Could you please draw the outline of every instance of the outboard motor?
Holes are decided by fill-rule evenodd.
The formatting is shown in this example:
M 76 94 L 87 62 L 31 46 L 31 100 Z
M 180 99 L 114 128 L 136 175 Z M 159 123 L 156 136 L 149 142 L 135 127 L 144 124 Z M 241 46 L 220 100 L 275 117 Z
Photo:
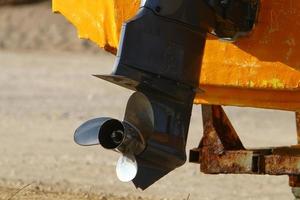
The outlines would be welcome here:
M 125 182 L 133 181 L 136 187 L 145 189 L 174 169 L 183 165 L 186 160 L 186 144 L 194 97 L 199 84 L 202 60 L 207 34 L 212 34 L 221 40 L 234 41 L 240 37 L 248 34 L 253 29 L 259 8 L 259 0 L 147 0 L 142 2 L 140 10 L 133 19 L 124 24 L 121 36 L 121 40 L 114 71 L 111 75 L 98 75 L 97 77 L 127 88 L 136 91 L 128 101 L 124 119 L 121 121 L 109 118 L 100 118 L 91 120 L 85 123 L 75 131 L 75 143 L 86 146 L 99 144 L 106 149 L 114 150 L 122 154 L 117 164 L 116 172 L 119 179 Z

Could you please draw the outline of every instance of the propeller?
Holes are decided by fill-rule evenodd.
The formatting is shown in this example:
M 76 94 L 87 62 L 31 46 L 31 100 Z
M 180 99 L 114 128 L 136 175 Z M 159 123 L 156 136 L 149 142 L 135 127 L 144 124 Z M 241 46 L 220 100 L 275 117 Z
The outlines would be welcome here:
M 76 130 L 74 135 L 74 139 L 76 143 L 83 146 L 100 145 L 106 149 L 115 150 L 122 154 L 117 162 L 116 169 L 117 176 L 121 182 L 128 182 L 133 180 L 137 174 L 138 168 L 136 159 L 135 154 L 142 145 L 138 143 L 140 143 L 137 137 L 139 136 L 130 125 L 111 118 L 96 118 L 86 122 L 82 125 Z
M 98 118 L 90 120 L 81 125 L 75 132 L 74 139 L 77 144 L 84 146 L 100 145 L 106 149 L 114 150 L 122 154 L 117 162 L 116 169 L 117 176 L 121 182 L 130 182 L 135 178 L 138 172 L 138 163 L 136 159 L 136 156 L 143 152 L 146 146 L 146 141 L 153 130 L 154 116 L 151 105 L 147 97 L 140 93 L 136 92 L 129 98 L 123 123 L 122 121 L 111 118 Z

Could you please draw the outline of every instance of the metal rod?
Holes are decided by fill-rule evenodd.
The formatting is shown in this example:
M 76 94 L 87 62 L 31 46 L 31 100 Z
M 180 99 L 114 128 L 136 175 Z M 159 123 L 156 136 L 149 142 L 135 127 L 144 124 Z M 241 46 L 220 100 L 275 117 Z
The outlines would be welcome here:
M 292 188 L 292 193 L 294 194 L 295 198 L 295 200 L 300 200 L 300 176 L 298 175 L 294 175 L 296 176 L 289 176 L 289 183 Z M 300 145 L 300 112 L 296 112 L 295 114 L 296 118 L 297 136 L 297 144 Z

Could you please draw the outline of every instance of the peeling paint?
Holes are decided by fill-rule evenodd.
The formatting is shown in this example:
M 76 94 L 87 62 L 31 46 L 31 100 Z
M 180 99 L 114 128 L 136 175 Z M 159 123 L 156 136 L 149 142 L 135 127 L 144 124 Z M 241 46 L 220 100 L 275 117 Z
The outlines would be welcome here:
M 284 83 L 279 79 L 275 79 L 275 78 L 271 80 L 267 83 L 271 84 L 272 88 L 279 89 L 283 89 L 284 87 Z

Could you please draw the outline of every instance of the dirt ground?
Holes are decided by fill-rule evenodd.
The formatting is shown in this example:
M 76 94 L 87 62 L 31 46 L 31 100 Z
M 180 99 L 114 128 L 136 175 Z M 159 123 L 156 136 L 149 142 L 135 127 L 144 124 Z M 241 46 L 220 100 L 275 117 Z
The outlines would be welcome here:
M 75 28 L 65 20 L 65 18 L 59 14 L 53 14 L 51 10 L 51 0 L 48 1 L 26 5 L 22 4 L 13 6 L 0 6 L 0 49 L 7 49 L 15 51 L 19 51 L 21 49 L 38 51 L 36 50 L 45 50 L 49 52 L 64 51 L 80 52 L 83 51 L 95 52 L 99 49 L 93 44 L 86 40 L 78 40 Z
M 95 48 L 84 45 L 76 39 L 74 30 L 68 25 L 58 25 L 63 18 L 55 16 L 53 20 L 49 13 L 43 16 L 59 30 L 66 30 L 70 35 L 66 36 L 59 32 L 62 38 L 73 37 L 65 43 L 54 43 L 48 38 L 48 32 L 44 30 L 46 39 L 39 36 L 47 21 L 41 21 L 40 16 L 36 23 L 29 22 L 31 14 L 37 19 L 36 11 L 41 15 L 49 10 L 49 3 L 44 3 L 28 7 L 12 8 L 0 8 L 0 60 L 0 188 L 0 199 L 74 199 L 125 200 L 129 199 L 148 200 L 170 199 L 211 200 L 221 199 L 226 200 L 272 200 L 293 200 L 290 190 L 287 177 L 221 175 L 211 176 L 201 174 L 197 165 L 188 163 L 165 177 L 152 187 L 143 192 L 135 189 L 132 184 L 125 184 L 118 181 L 115 174 L 115 166 L 118 155 L 114 152 L 105 151 L 99 147 L 79 147 L 73 141 L 73 132 L 83 121 L 100 116 L 109 116 L 121 119 L 123 117 L 126 101 L 132 92 L 90 76 L 92 74 L 110 73 L 114 57 L 101 51 L 96 52 Z M 296 140 L 294 117 L 293 113 L 278 111 L 227 107 L 226 111 L 247 147 L 280 146 L 294 144 Z M 202 135 L 201 114 L 201 106 L 194 106 L 187 151 L 197 145 Z M 23 23 L 38 24 L 39 32 L 32 25 L 33 33 L 29 33 L 30 28 Z M 73 46 L 75 50 L 71 52 L 65 52 Z M 22 40 L 21 34 L 27 37 L 26 41 Z M 11 19 L 11 23 L 3 19 Z M 18 21 L 22 19 L 27 22 Z

